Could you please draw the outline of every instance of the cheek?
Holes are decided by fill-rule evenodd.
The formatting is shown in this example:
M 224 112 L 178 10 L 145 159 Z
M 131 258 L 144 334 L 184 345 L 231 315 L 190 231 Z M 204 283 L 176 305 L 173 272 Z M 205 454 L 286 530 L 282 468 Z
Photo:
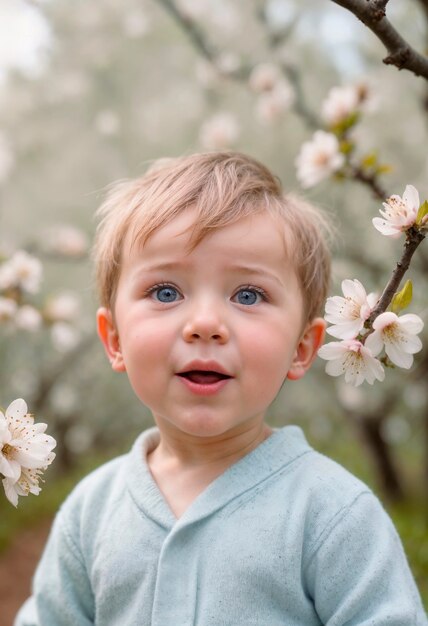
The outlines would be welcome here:
M 172 338 L 165 330 L 159 331 L 159 326 L 154 323 L 147 323 L 131 330 L 125 331 L 121 338 L 121 348 L 128 375 L 132 381 L 135 379 L 140 379 L 139 384 L 145 385 L 150 384 L 155 378 L 159 376 L 159 365 L 167 366 L 172 343 Z M 144 375 L 144 381 L 141 380 Z
M 289 369 L 290 364 L 295 352 L 295 341 L 287 335 L 282 326 L 277 327 L 274 323 L 273 325 L 262 328 L 255 328 L 253 332 L 245 339 L 241 343 L 241 350 L 247 370 L 257 387 L 260 387 L 260 381 L 262 381 L 264 387 L 275 388 L 281 385 Z

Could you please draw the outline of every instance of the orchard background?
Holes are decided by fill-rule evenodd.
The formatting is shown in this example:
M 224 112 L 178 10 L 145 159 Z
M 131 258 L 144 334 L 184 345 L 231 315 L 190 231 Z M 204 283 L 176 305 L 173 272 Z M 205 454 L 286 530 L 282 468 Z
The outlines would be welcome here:
M 58 440 L 57 454 L 40 497 L 21 498 L 17 511 L 1 496 L 0 501 L 0 573 L 15 572 L 16 605 L 29 593 L 29 580 L 42 543 L 37 540 L 37 528 L 45 533 L 55 509 L 83 473 L 106 459 L 127 450 L 138 433 L 153 422 L 130 391 L 126 378 L 111 372 L 94 332 L 96 303 L 89 252 L 95 226 L 94 213 L 111 181 L 140 175 L 155 158 L 206 150 L 230 148 L 246 152 L 266 163 L 280 177 L 286 190 L 301 192 L 295 163 L 304 142 L 310 141 L 315 131 L 326 128 L 322 105 L 333 87 L 352 85 L 365 90 L 367 105 L 342 127 L 333 129 L 352 165 L 342 172 L 333 171 L 303 192 L 329 212 L 337 229 L 333 244 L 334 293 L 339 293 L 341 280 L 358 278 L 369 291 L 381 292 L 401 254 L 401 244 L 381 236 L 371 224 L 388 195 L 401 194 L 408 183 L 418 188 L 422 201 L 428 198 L 428 20 L 428 0 L 343 2 L 298 0 L 105 0 L 100 4 L 83 0 L 4 0 L 0 5 L 0 56 L 8 57 L 8 24 L 16 24 L 16 37 L 35 41 L 24 63 L 16 63 L 12 53 L 0 84 L 0 405 L 4 408 L 16 397 L 24 397 L 37 421 L 48 422 L 48 432 Z M 420 333 L 424 347 L 410 370 L 387 369 L 385 382 L 353 387 L 326 375 L 320 359 L 302 382 L 286 383 L 269 413 L 269 424 L 276 426 L 294 422 L 303 426 L 311 443 L 368 482 L 383 501 L 397 525 L 425 603 L 428 608 L 428 330 Z M 428 320 L 428 250 L 423 241 L 406 276 L 414 283 L 411 311 Z M 25 251 L 31 288 L 2 286 L 1 269 L 19 251 Z M 19 549 L 25 535 L 38 547 L 29 561 Z M 21 557 L 27 560 L 26 572 L 7 569 Z M 3 583 L 0 588 L 2 606 L 12 598 Z M 16 309 L 2 305 L 1 297 L 16 301 Z M 366 25 L 346 9 L 351 4 Z

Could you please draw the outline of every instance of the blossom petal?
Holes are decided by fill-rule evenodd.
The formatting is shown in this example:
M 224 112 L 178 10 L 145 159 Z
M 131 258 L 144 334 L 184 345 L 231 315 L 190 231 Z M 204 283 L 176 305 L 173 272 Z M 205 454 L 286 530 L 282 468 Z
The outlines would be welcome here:
M 328 360 L 335 359 L 339 358 L 345 354 L 346 350 L 342 342 L 331 342 L 324 345 L 318 350 L 318 356 L 324 359 Z
M 399 317 L 400 325 L 408 332 L 412 334 L 417 334 L 421 332 L 424 326 L 424 322 L 418 315 L 412 314 L 405 314 Z
M 28 412 L 27 403 L 22 399 L 16 399 L 9 405 L 6 411 L 6 417 L 9 421 L 10 419 L 23 418 Z
M 18 480 L 21 473 L 21 468 L 20 464 L 13 459 L 6 459 L 4 455 L 0 451 L 0 473 L 7 478 L 9 478 L 15 482 Z
M 403 194 L 403 201 L 417 213 L 420 205 L 419 194 L 415 187 L 412 185 L 407 185 Z
M 7 499 L 13 504 L 13 506 L 17 507 L 18 501 L 18 495 L 15 488 L 14 483 L 6 478 L 2 480 L 2 482 Z
M 375 228 L 384 235 L 393 238 L 397 238 L 401 236 L 401 230 L 391 225 L 385 220 L 381 218 L 376 217 L 371 220 Z
M 351 298 L 363 302 L 366 298 L 366 291 L 364 287 L 358 279 L 344 279 L 341 285 L 342 291 L 345 297 Z
M 343 339 L 353 339 L 357 336 L 364 325 L 364 321 L 358 319 L 353 322 L 346 322 L 328 327 L 326 331 L 327 333 L 336 338 Z
M 338 359 L 334 359 L 336 360 L 331 360 L 326 364 L 325 371 L 330 375 L 335 377 L 338 376 L 343 375 L 345 370 L 343 361 L 342 361 Z
M 399 318 L 395 313 L 389 311 L 382 313 L 376 317 L 373 323 L 373 328 L 376 330 L 381 330 L 389 325 L 397 322 Z
M 405 352 L 397 347 L 397 345 L 391 343 L 385 345 L 385 351 L 391 362 L 401 368 L 408 369 L 412 366 L 413 362 L 413 356 Z
M 382 335 L 380 331 L 375 331 L 366 338 L 365 343 L 366 348 L 368 348 L 374 356 L 377 356 L 381 351 L 383 349 L 384 343 L 382 339 Z

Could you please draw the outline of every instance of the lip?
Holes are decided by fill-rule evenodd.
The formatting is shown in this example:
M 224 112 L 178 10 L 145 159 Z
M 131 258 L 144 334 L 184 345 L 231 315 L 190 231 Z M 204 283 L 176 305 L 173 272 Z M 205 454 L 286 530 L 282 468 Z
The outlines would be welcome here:
M 223 367 L 217 362 L 213 360 L 206 361 L 200 360 L 195 360 L 190 362 L 177 372 L 178 375 L 194 370 L 205 371 L 211 371 L 216 372 L 229 377 L 232 378 L 234 377 Z
M 209 396 L 214 395 L 226 386 L 233 377 L 228 371 L 217 362 L 212 360 L 208 361 L 194 360 L 185 365 L 180 371 L 176 373 L 177 378 L 186 386 L 186 388 L 194 394 L 201 396 Z M 207 384 L 205 383 L 198 383 L 180 375 L 192 371 L 192 370 L 215 372 L 229 377 L 216 382 Z

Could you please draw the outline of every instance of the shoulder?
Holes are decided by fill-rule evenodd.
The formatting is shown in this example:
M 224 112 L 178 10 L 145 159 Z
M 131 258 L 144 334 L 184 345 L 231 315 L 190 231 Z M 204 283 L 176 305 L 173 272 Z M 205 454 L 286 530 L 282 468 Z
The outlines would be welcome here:
M 344 467 L 330 458 L 318 452 L 308 443 L 302 430 L 296 426 L 287 426 L 281 429 L 275 454 L 283 457 L 281 463 L 284 473 L 295 486 L 296 498 L 300 493 L 302 498 L 307 498 L 314 505 L 333 509 L 342 507 L 363 493 L 372 493 L 368 486 Z
M 115 519 L 118 526 L 122 526 L 125 520 L 125 516 L 132 517 L 134 506 L 130 488 L 130 481 L 135 479 L 144 471 L 143 448 L 153 429 L 149 429 L 140 435 L 129 452 L 111 460 L 90 473 L 77 484 L 60 507 L 54 524 L 79 550 L 90 553 L 91 547 Z M 123 520 L 116 519 L 120 516 L 124 516 Z
M 326 537 L 340 527 L 345 527 L 359 533 L 369 533 L 373 527 L 381 521 L 383 526 L 390 525 L 390 520 L 378 498 L 366 484 L 338 463 L 313 449 L 307 442 L 301 429 L 294 427 L 288 433 L 285 427 L 284 446 L 290 439 L 296 439 L 298 452 L 294 457 L 292 463 L 284 466 L 277 477 L 275 489 L 280 501 L 291 501 L 293 512 L 303 525 L 304 533 L 310 553 L 314 551 Z

